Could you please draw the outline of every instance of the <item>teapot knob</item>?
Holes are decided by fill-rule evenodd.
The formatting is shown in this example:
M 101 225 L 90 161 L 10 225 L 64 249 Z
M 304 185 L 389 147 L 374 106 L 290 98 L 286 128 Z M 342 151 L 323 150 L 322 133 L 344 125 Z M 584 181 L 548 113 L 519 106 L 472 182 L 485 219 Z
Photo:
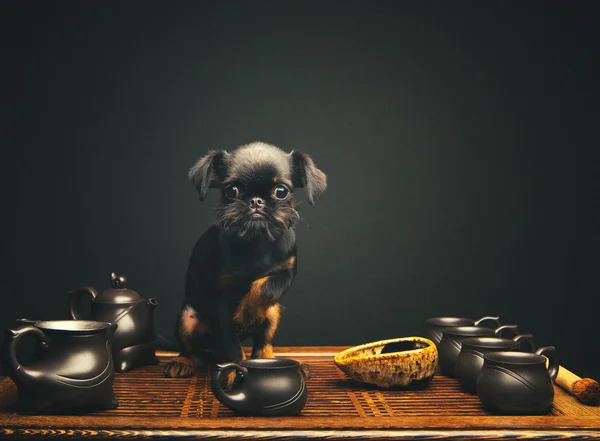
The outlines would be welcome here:
M 116 273 L 112 272 L 111 275 L 111 287 L 115 289 L 125 289 L 127 286 L 127 280 L 125 276 L 117 276 Z

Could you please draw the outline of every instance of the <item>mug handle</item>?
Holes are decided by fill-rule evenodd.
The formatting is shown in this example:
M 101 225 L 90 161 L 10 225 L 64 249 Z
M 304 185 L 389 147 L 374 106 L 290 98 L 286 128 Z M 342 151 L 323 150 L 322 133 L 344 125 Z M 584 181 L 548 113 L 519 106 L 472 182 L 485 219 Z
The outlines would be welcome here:
M 498 336 L 501 336 L 503 331 L 508 330 L 512 331 L 513 335 L 514 336 L 519 335 L 518 325 L 506 325 L 498 327 L 494 330 L 494 334 Z
M 531 353 L 535 352 L 535 346 L 533 342 L 533 335 L 531 334 L 519 334 L 514 337 L 513 336 L 513 341 L 521 343 L 519 348 L 521 349 L 523 343 L 527 344 L 527 352 Z
M 9 376 L 13 376 L 24 381 L 28 379 L 28 371 L 26 367 L 20 364 L 17 358 L 17 349 L 21 340 L 25 335 L 30 334 L 37 338 L 41 347 L 45 349 L 48 347 L 49 341 L 47 337 L 42 330 L 32 325 L 25 325 L 15 329 L 7 329 L 5 332 L 5 341 L 3 347 L 3 357 L 10 371 Z
M 474 326 L 479 326 L 482 322 L 487 321 L 491 321 L 495 322 L 495 326 L 498 327 L 502 326 L 501 325 L 499 320 L 499 316 L 485 316 L 474 322 Z
M 556 348 L 553 346 L 547 346 L 538 349 L 534 354 L 545 356 L 548 360 L 548 365 L 547 369 L 550 375 L 551 380 L 554 381 L 558 373 L 559 366 L 556 354 Z

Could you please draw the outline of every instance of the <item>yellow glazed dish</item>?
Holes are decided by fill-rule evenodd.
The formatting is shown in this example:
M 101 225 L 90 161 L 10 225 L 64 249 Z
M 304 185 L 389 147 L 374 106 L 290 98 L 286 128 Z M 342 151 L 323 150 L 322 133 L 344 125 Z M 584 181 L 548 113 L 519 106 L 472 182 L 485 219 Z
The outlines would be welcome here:
M 434 374 L 438 361 L 438 354 L 436 346 L 431 340 L 421 337 L 404 337 L 369 343 L 347 349 L 337 354 L 334 358 L 334 363 L 347 375 L 354 380 L 379 386 L 383 388 L 400 387 L 413 387 L 419 389 L 427 387 Z

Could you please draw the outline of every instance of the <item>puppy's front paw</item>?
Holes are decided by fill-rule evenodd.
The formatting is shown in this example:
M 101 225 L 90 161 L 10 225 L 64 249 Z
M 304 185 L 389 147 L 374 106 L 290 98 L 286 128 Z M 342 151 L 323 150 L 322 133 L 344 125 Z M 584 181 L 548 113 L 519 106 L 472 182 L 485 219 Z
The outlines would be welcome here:
M 225 383 L 225 390 L 230 393 L 232 393 L 239 385 L 242 381 L 243 381 L 241 376 L 234 370 L 230 370 L 226 376 Z
M 190 358 L 184 357 L 177 357 L 173 359 L 166 365 L 164 373 L 165 377 L 174 378 L 180 378 L 191 377 L 195 373 L 196 369 L 194 363 Z

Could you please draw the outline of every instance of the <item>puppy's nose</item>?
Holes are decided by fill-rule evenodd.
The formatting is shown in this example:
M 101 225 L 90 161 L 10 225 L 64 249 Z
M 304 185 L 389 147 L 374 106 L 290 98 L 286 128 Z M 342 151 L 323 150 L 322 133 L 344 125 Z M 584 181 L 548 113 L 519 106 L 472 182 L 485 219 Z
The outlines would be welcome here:
M 250 200 L 250 207 L 255 210 L 260 209 L 262 208 L 264 204 L 264 200 L 260 198 L 256 197 L 255 197 Z

